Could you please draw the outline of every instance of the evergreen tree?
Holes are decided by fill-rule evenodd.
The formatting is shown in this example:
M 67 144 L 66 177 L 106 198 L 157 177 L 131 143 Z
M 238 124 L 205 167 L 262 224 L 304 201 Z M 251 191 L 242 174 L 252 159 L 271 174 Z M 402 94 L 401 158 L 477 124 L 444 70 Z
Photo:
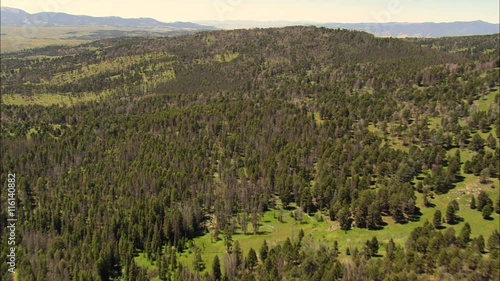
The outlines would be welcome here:
M 490 219 L 491 217 L 492 212 L 493 214 L 493 206 L 492 208 L 491 204 L 487 204 L 487 205 L 483 207 L 482 212 L 482 217 L 485 219 Z
M 475 134 L 469 144 L 469 148 L 474 151 L 478 151 L 483 148 L 485 142 L 483 138 L 478 134 Z
M 298 234 L 298 245 L 300 245 L 305 235 L 305 234 L 303 230 L 304 229 L 300 229 L 299 233 Z
M 200 249 L 196 248 L 195 249 L 195 253 L 194 258 L 192 263 L 195 270 L 199 272 L 203 271 L 205 267 L 203 260 L 201 256 L 201 252 Z
M 494 150 L 495 148 L 496 150 L 497 145 L 496 145 L 497 143 L 495 137 L 490 133 L 488 136 L 486 141 L 488 146 L 489 147 Z
M 234 245 L 232 255 L 234 256 L 235 260 L 236 267 L 239 268 L 243 265 L 243 252 L 241 248 L 240 244 L 238 240 L 237 239 L 234 243 Z
M 466 222 L 463 227 L 460 233 L 459 239 L 461 239 L 464 244 L 466 244 L 470 241 L 471 229 L 470 224 Z
M 485 168 L 481 170 L 480 175 L 480 183 L 483 184 L 487 184 L 489 180 L 490 174 L 490 170 L 489 168 Z
M 472 243 L 477 250 L 481 253 L 483 253 L 485 249 L 485 240 L 483 236 L 484 235 L 479 235 L 478 237 L 473 239 Z
M 315 207 L 313 203 L 312 198 L 311 192 L 309 187 L 305 187 L 302 192 L 301 205 L 304 210 L 304 212 L 308 213 L 312 213 L 315 212 Z
M 343 230 L 347 232 L 351 227 L 351 223 L 348 210 L 345 207 L 341 209 L 337 215 L 337 218 L 340 225 L 341 230 Z
M 396 245 L 395 244 L 392 238 L 391 238 L 388 243 L 386 249 L 386 258 L 391 261 L 394 260 L 395 256 Z
M 282 190 L 281 194 L 280 192 L 280 198 L 282 202 L 283 208 L 287 208 L 289 204 L 293 201 L 293 198 L 291 193 L 290 190 L 285 187 Z
M 475 197 L 473 196 L 471 196 L 471 200 L 470 207 L 471 209 L 475 209 L 477 208 L 476 203 Z
M 212 272 L 213 280 L 216 281 L 220 281 L 222 276 L 221 272 L 221 268 L 220 261 L 218 255 L 215 255 L 212 267 Z
M 440 210 L 436 210 L 433 217 L 433 224 L 436 229 L 437 229 L 441 228 L 442 224 L 442 215 Z
M 490 236 L 488 239 L 487 246 L 489 251 L 492 253 L 496 251 L 500 251 L 500 234 L 498 230 L 495 230 Z
M 446 212 L 446 220 L 448 224 L 452 224 L 456 223 L 456 210 L 454 204 L 452 203 L 453 201 L 448 204 Z
M 366 220 L 367 224 L 367 227 L 370 229 L 376 229 L 381 222 L 382 224 L 382 217 L 379 208 L 378 204 L 375 202 L 373 203 L 372 203 L 368 209 L 368 212 Z
M 233 246 L 233 242 L 232 235 L 227 227 L 224 232 L 224 244 L 226 248 L 226 252 L 229 253 L 230 253 Z
M 261 261 L 264 263 L 267 258 L 269 250 L 266 240 L 264 240 L 262 245 L 259 251 Z
M 491 206 L 491 200 L 487 194 L 486 192 L 482 191 L 481 190 L 478 196 L 477 205 L 477 209 L 478 211 L 482 211 L 484 206 L 488 205 L 489 203 Z
M 246 262 L 247 268 L 253 269 L 256 265 L 257 265 L 258 261 L 256 253 L 253 248 L 250 248 Z
M 370 256 L 374 257 L 375 256 L 378 254 L 379 246 L 379 244 L 377 239 L 374 235 L 371 240 L 368 240 L 366 244 L 367 244 L 369 251 Z
M 423 190 L 423 205 L 426 207 L 432 206 L 431 205 L 429 201 L 429 190 L 426 186 Z

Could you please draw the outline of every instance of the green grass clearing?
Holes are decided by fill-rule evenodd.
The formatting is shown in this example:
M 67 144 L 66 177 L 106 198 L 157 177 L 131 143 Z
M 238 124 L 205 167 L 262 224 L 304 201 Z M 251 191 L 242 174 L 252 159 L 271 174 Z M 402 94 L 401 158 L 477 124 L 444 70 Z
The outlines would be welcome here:
M 19 105 L 23 106 L 30 105 L 39 105 L 44 106 L 59 105 L 63 105 L 70 106 L 76 103 L 98 100 L 99 98 L 107 96 L 107 94 L 102 94 L 86 93 L 79 96 L 64 95 L 54 94 L 38 94 L 31 96 L 26 96 L 18 94 L 10 94 L 2 95 L 2 103 L 9 105 Z

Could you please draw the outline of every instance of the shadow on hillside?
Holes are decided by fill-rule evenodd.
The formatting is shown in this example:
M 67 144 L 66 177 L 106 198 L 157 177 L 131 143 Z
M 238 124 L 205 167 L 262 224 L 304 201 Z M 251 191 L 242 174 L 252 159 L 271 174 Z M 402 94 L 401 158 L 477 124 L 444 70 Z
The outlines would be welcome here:
M 484 185 L 493 184 L 494 184 L 494 181 L 493 181 L 489 179 L 484 180 L 486 181 L 480 182 L 480 183 Z
M 384 222 L 375 227 L 369 228 L 368 229 L 372 231 L 379 231 L 384 229 L 384 227 L 388 225 L 388 224 Z
M 428 202 L 426 206 L 424 207 L 429 208 L 435 208 L 436 206 L 434 203 Z
M 455 180 L 454 182 L 456 183 L 465 181 L 466 178 L 463 176 L 457 176 L 456 175 Z
M 464 221 L 464 218 L 456 216 L 455 220 L 452 222 L 447 222 L 449 226 L 450 225 L 455 225 L 459 224 L 459 223 Z
M 420 208 L 419 207 L 415 207 L 414 214 L 409 217 L 409 221 L 413 222 L 417 222 L 420 221 L 421 216 L 423 215 Z
M 260 230 L 255 234 L 252 232 L 251 231 L 246 233 L 246 234 L 241 233 L 240 235 L 249 236 L 257 236 L 266 235 L 271 233 L 270 231 Z

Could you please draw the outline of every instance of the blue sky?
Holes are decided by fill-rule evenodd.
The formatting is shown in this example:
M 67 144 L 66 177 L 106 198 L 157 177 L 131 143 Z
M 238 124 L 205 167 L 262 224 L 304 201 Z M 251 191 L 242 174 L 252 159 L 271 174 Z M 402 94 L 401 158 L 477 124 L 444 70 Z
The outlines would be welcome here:
M 288 21 L 343 22 L 441 22 L 482 20 L 498 24 L 500 6 L 498 0 L 349 0 L 213 0 L 145 0 L 141 1 L 133 0 L 1 0 L 2 7 L 20 8 L 31 13 L 45 11 L 51 11 L 98 16 L 150 17 L 163 21 L 231 20 Z

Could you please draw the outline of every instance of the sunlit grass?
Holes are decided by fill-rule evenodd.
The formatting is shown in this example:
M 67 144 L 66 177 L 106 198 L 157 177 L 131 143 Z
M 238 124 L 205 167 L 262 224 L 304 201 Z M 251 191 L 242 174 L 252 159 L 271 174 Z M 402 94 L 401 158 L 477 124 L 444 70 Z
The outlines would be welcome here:
M 31 96 L 26 96 L 18 94 L 10 94 L 2 95 L 2 103 L 9 105 L 19 105 L 23 106 L 30 105 L 39 105 L 44 106 L 59 105 L 63 105 L 70 106 L 77 103 L 90 101 L 97 100 L 102 97 L 106 96 L 108 94 L 101 94 L 99 95 L 91 93 L 85 93 L 78 96 L 65 95 L 61 94 L 38 94 Z

